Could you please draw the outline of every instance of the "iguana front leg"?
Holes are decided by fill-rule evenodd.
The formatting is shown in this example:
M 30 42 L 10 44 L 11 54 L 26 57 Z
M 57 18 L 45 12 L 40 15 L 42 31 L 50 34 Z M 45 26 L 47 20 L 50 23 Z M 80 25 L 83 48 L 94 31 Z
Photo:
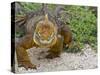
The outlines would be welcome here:
M 28 54 L 26 50 L 29 48 L 31 48 L 34 44 L 32 37 L 32 35 L 27 35 L 21 39 L 20 40 L 17 44 L 16 47 L 16 51 L 18 63 L 18 66 L 22 66 L 27 69 L 30 68 L 36 69 L 35 68 L 37 67 L 33 64 L 32 64 L 29 58 Z
M 57 57 L 59 57 L 63 49 L 63 38 L 59 35 L 58 34 L 56 44 L 50 48 L 49 52 L 48 50 L 49 54 L 45 57 L 47 58 L 51 58 L 50 59 Z

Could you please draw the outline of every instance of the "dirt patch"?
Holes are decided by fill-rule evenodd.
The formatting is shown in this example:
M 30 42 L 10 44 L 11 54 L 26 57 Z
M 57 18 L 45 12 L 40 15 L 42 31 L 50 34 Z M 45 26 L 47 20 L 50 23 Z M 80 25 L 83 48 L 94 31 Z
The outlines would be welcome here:
M 30 49 L 27 50 L 28 53 L 32 63 L 36 65 L 37 65 L 37 69 L 29 69 L 27 70 L 23 67 L 18 67 L 17 64 L 17 60 L 15 65 L 16 67 L 16 73 L 20 73 L 35 72 L 42 72 L 55 71 L 59 71 L 74 70 L 79 70 L 88 69 L 92 69 L 97 68 L 97 53 L 94 52 L 89 45 L 86 45 L 84 49 L 82 49 L 82 52 L 78 53 L 69 53 L 63 52 L 60 57 L 52 59 L 46 59 L 45 56 L 49 53 L 45 52 L 49 50 L 48 49 L 42 48 L 38 48 L 34 47 Z

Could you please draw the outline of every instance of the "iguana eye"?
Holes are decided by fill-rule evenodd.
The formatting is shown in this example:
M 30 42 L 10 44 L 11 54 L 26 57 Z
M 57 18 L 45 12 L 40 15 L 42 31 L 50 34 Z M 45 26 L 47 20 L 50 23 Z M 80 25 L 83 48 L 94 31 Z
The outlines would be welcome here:
M 38 39 L 39 37 L 38 33 L 35 33 L 35 35 Z
M 39 37 L 41 37 L 40 33 L 38 32 Z
M 43 39 L 40 33 L 38 32 L 37 34 L 39 39 L 43 40 Z
M 53 38 L 54 37 L 54 33 L 52 33 L 50 37 L 47 39 L 49 40 Z
M 51 38 L 52 37 L 48 37 L 47 41 L 48 39 L 48 42 Z
M 54 33 L 52 33 L 50 37 L 52 38 L 54 35 Z

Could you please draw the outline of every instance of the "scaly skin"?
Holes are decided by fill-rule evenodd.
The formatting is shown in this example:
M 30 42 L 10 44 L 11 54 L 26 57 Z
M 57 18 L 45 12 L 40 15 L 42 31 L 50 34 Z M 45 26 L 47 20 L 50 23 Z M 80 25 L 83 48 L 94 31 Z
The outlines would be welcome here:
M 16 52 L 18 61 L 18 65 L 21 66 L 25 67 L 27 70 L 29 68 L 36 69 L 36 66 L 33 64 L 31 62 L 29 58 L 26 50 L 32 47 L 37 46 L 42 47 L 38 45 L 40 44 L 35 43 L 37 42 L 40 43 L 38 41 L 34 41 L 36 40 L 32 37 L 35 35 L 31 34 L 29 34 L 25 36 L 21 39 L 20 40 L 18 44 L 16 46 Z M 50 48 L 49 52 L 48 50 L 49 54 L 45 57 L 48 58 L 52 58 L 59 57 L 63 49 L 63 45 L 64 43 L 67 47 L 71 47 L 70 46 L 72 39 L 72 35 L 70 30 L 67 26 L 63 26 L 61 29 L 61 32 L 57 33 L 58 31 L 55 30 L 58 28 L 54 28 L 54 32 L 53 30 L 53 32 L 57 34 L 53 35 L 56 37 L 55 41 L 53 41 L 53 42 L 48 45 L 50 46 L 46 46 Z M 43 23 L 43 21 L 40 22 L 44 24 L 44 26 L 42 27 L 50 25 L 51 24 L 54 25 L 52 24 L 54 23 L 47 22 L 50 20 L 47 18 L 49 16 L 46 15 L 46 21 L 45 19 Z M 49 30 L 45 30 L 48 32 L 44 32 L 40 35 L 44 35 L 44 37 L 42 36 L 43 39 L 45 36 L 46 40 L 48 37 L 46 37 L 46 33 L 47 35 Z M 35 38 L 38 40 L 40 40 L 40 38 Z M 39 32 L 37 30 L 34 32 Z M 38 34 L 34 36 L 36 36 L 39 34 L 37 33 Z M 43 30 L 42 28 L 41 31 Z M 49 25 L 48 23 L 49 23 L 50 23 Z M 55 27 L 57 26 L 54 26 Z
M 26 37 L 25 35 L 17 45 L 16 48 L 17 59 L 18 61 L 18 66 L 22 66 L 26 68 L 26 69 L 30 68 L 34 68 L 33 69 L 37 67 L 33 64 L 31 62 L 29 58 L 26 50 L 29 48 L 31 48 L 34 44 L 34 42 L 32 38 L 32 35 L 26 35 Z

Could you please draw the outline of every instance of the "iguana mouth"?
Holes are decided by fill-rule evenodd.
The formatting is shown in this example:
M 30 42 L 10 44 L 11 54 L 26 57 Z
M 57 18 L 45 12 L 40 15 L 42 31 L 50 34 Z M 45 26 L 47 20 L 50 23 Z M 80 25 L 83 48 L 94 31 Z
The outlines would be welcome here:
M 45 40 L 41 39 L 41 38 L 38 33 L 34 33 L 33 38 L 34 41 L 37 45 L 46 47 L 47 46 L 54 44 L 56 40 L 56 37 L 54 33 L 52 33 L 52 35 L 47 39 L 49 40 Z
M 53 41 L 54 37 L 48 40 L 41 40 L 40 38 L 40 43 L 45 44 L 49 44 Z

